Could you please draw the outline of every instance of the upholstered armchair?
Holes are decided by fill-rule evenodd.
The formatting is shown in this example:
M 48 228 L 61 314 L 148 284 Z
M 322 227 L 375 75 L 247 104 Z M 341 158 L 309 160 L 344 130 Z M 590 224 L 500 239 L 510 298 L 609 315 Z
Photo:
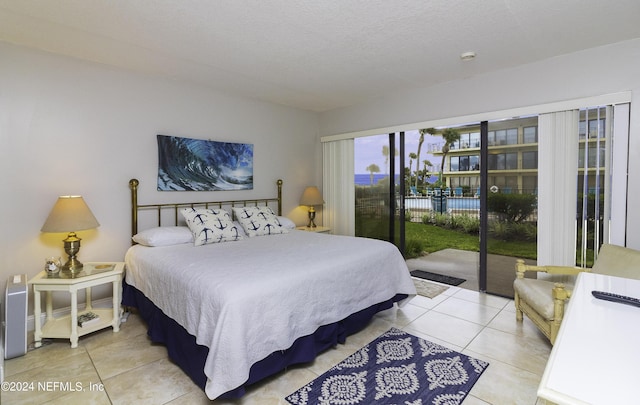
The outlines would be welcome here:
M 554 344 L 564 313 L 565 302 L 569 299 L 578 273 L 588 271 L 595 273 L 627 278 L 640 279 L 640 251 L 614 245 L 604 244 L 600 249 L 598 257 L 591 269 L 566 266 L 540 266 L 526 265 L 523 260 L 517 259 L 516 264 L 516 279 L 514 283 L 514 297 L 517 321 L 522 322 L 524 313 L 535 324 L 550 341 Z M 533 271 L 546 274 L 538 279 L 525 278 L 524 274 L 529 271 Z

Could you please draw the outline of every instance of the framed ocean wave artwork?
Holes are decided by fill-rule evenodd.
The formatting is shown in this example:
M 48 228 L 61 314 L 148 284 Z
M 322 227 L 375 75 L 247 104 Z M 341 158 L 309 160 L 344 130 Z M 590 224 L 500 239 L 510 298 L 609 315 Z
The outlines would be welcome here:
M 253 189 L 253 144 L 223 142 L 162 135 L 157 135 L 158 153 L 158 175 L 157 190 L 162 191 L 208 191 L 231 190 L 244 190 Z

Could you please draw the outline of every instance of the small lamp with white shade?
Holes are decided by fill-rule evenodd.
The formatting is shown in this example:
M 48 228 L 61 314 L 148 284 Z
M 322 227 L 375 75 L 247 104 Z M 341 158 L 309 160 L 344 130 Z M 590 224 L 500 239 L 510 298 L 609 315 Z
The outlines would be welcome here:
M 309 228 L 315 228 L 316 226 L 314 221 L 316 212 L 315 209 L 315 205 L 322 205 L 324 202 L 321 194 L 319 190 L 316 186 L 310 186 L 305 189 L 300 199 L 300 205 L 304 205 L 309 207 L 309 222 L 307 226 Z
M 74 273 L 82 271 L 83 265 L 76 257 L 80 250 L 80 240 L 74 232 L 96 228 L 100 225 L 82 197 L 83 196 L 60 196 L 55 204 L 41 229 L 41 232 L 52 233 L 57 233 L 68 232 L 67 238 L 63 240 L 64 244 L 64 248 L 69 257 L 67 262 L 62 266 L 62 270 Z

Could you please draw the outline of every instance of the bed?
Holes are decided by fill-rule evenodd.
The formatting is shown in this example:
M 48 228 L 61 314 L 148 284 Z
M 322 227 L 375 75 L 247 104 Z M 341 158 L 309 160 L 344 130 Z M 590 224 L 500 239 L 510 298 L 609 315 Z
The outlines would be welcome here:
M 417 293 L 404 260 L 395 246 L 385 241 L 300 231 L 282 215 L 282 180 L 277 181 L 277 197 L 256 200 L 186 203 L 138 204 L 138 180 L 129 181 L 131 192 L 132 235 L 134 243 L 124 256 L 127 268 L 123 289 L 123 305 L 136 308 L 148 325 L 148 334 L 153 341 L 166 345 L 169 355 L 211 399 L 241 397 L 249 386 L 294 364 L 311 361 L 321 352 L 345 341 L 346 337 L 364 328 L 377 312 L 405 303 Z M 194 222 L 199 224 L 205 211 L 215 219 L 216 227 L 224 229 L 226 239 L 204 232 L 205 243 Z M 138 229 L 144 212 L 158 218 L 148 229 Z M 266 232 L 258 230 L 263 217 L 267 218 Z M 250 218 L 249 213 L 260 213 Z

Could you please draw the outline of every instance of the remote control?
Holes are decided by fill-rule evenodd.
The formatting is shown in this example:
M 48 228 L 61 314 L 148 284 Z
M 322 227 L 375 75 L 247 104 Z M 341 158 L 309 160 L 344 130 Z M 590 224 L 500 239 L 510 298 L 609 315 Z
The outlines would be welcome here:
M 627 296 L 620 295 L 608 292 L 598 291 L 592 291 L 592 295 L 596 298 L 609 301 L 640 307 L 640 299 L 635 298 Z

